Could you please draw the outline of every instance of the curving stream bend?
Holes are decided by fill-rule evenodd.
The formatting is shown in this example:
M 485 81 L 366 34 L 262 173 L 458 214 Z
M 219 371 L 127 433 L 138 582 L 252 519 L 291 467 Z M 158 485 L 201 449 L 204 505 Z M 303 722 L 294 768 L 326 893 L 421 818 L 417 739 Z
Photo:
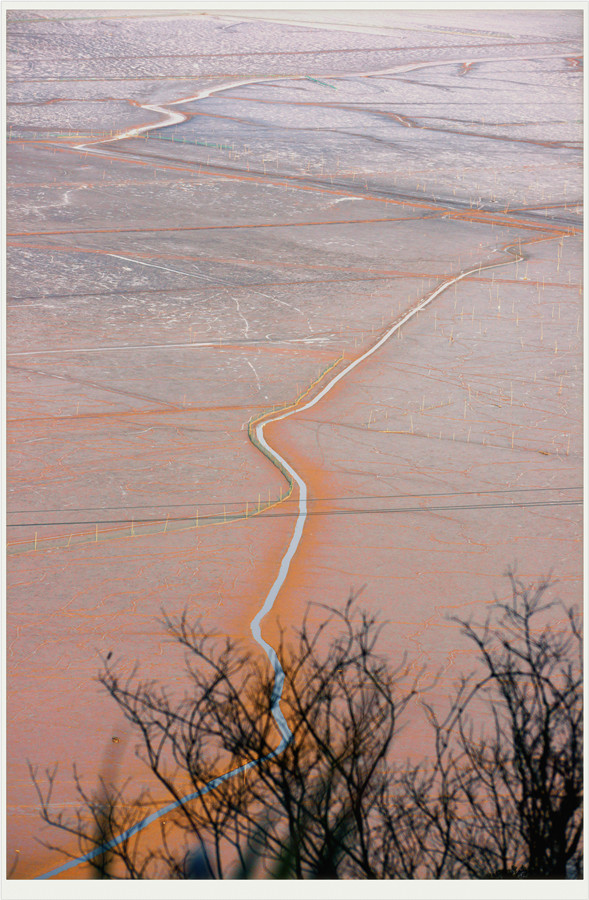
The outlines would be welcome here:
M 307 486 L 303 479 L 275 449 L 269 445 L 264 436 L 264 425 L 287 418 L 310 409 L 326 396 L 332 388 L 354 369 L 377 351 L 408 321 L 427 306 L 446 289 L 469 275 L 488 269 L 504 266 L 525 259 L 524 255 L 514 249 L 513 244 L 500 248 L 511 255 L 511 259 L 466 270 L 444 282 L 390 327 L 374 345 L 350 363 L 324 386 L 315 397 L 303 405 L 279 414 L 272 415 L 256 426 L 256 438 L 275 464 L 287 471 L 297 485 L 299 493 L 298 512 L 294 531 L 280 565 L 278 574 L 260 609 L 250 624 L 253 637 L 266 654 L 273 668 L 275 677 L 271 703 L 271 711 L 282 738 L 275 750 L 265 756 L 224 773 L 197 790 L 159 809 L 106 843 L 84 855 L 71 860 L 39 876 L 36 880 L 49 879 L 114 848 L 173 810 L 208 793 L 224 781 L 243 773 L 260 762 L 274 758 L 283 752 L 293 737 L 280 706 L 285 674 L 275 649 L 261 636 L 261 622 L 273 606 L 279 592 L 286 579 L 290 566 L 302 537 L 307 514 Z
M 327 395 L 332 388 L 361 363 L 376 352 L 408 321 L 427 306 L 447 288 L 473 273 L 523 260 L 524 256 L 513 249 L 514 244 L 501 248 L 511 255 L 511 259 L 469 269 L 444 282 L 390 327 L 374 345 L 350 363 L 324 386 L 315 397 L 303 405 L 270 417 L 255 427 L 256 438 L 275 464 L 287 471 L 297 485 L 299 493 L 298 513 L 293 534 L 280 565 L 278 574 L 260 609 L 250 624 L 253 638 L 265 652 L 274 671 L 274 684 L 271 711 L 282 738 L 275 750 L 265 756 L 224 773 L 198 789 L 154 812 L 103 845 L 38 876 L 34 880 L 46 880 L 73 868 L 117 846 L 175 809 L 208 793 L 224 781 L 243 773 L 259 763 L 277 756 L 283 752 L 292 738 L 292 734 L 280 706 L 285 674 L 275 649 L 261 636 L 261 622 L 273 606 L 279 592 L 286 579 L 290 566 L 302 537 L 307 514 L 307 486 L 303 479 L 276 450 L 269 445 L 264 436 L 264 425 L 290 417 L 311 408 Z M 79 151 L 98 153 L 102 151 L 91 150 L 92 145 L 133 137 L 150 130 L 181 123 L 187 119 L 185 115 L 160 106 L 146 104 L 142 108 L 168 114 L 168 118 L 156 123 L 129 130 L 114 137 L 76 146 Z M 241 81 L 204 90 L 193 97 L 175 101 L 170 106 L 207 97 L 214 93 L 230 89 L 240 85 L 262 81 L 275 81 L 275 78 Z M 425 64 L 414 64 L 410 66 L 401 66 L 387 72 L 420 68 Z M 380 72 L 370 72 L 363 75 L 384 74 Z
M 442 283 L 385 331 L 378 341 L 329 380 L 327 384 L 310 401 L 282 413 L 272 414 L 255 427 L 256 439 L 273 463 L 288 473 L 298 488 L 298 513 L 293 534 L 281 561 L 278 574 L 260 609 L 250 624 L 253 637 L 266 654 L 274 672 L 274 685 L 271 703 L 271 711 L 282 738 L 275 750 L 265 756 L 224 773 L 197 790 L 159 809 L 106 843 L 41 875 L 36 876 L 36 880 L 49 879 L 90 860 L 125 841 L 171 811 L 208 793 L 224 781 L 245 772 L 262 761 L 274 758 L 283 752 L 293 737 L 280 706 L 285 674 L 275 649 L 262 637 L 261 622 L 271 610 L 285 580 L 303 534 L 307 513 L 307 486 L 303 479 L 281 455 L 264 438 L 264 429 L 267 424 L 284 419 L 310 409 L 326 396 L 337 384 L 365 360 L 375 353 L 407 322 L 449 287 L 470 275 L 485 270 L 503 266 L 526 259 L 523 254 L 515 249 L 515 243 L 500 248 L 512 257 L 499 262 L 476 266 L 464 271 Z M 166 119 L 120 133 L 115 136 L 84 144 L 76 145 L 74 149 L 97 154 L 106 152 L 92 148 L 99 144 L 134 137 L 151 130 L 182 123 L 187 117 L 184 113 L 170 111 L 168 107 L 208 97 L 213 94 L 247 84 L 279 80 L 275 77 L 257 78 L 216 86 L 199 92 L 194 96 L 168 103 L 165 107 L 154 104 L 143 104 L 144 109 L 168 115 Z M 421 63 L 399 66 L 389 69 L 356 74 L 365 76 L 405 72 L 433 65 L 455 64 L 464 60 L 443 60 L 436 63 Z M 124 159 L 134 158 L 129 155 L 122 156 L 107 150 L 108 155 Z M 522 59 L 537 58 L 523 55 Z M 298 76 L 284 76 L 290 80 Z M 479 61 L 490 62 L 489 57 Z

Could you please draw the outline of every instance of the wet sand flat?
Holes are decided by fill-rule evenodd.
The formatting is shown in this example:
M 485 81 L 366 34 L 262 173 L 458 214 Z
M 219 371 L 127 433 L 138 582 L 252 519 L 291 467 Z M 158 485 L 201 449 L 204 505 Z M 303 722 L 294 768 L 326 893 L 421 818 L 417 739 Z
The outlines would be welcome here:
M 7 581 L 8 867 L 18 879 L 40 876 L 62 860 L 35 840 L 56 838 L 41 824 L 26 761 L 42 770 L 60 761 L 54 802 L 75 810 L 71 765 L 76 762 L 88 786 L 110 764 L 140 789 L 155 785 L 133 754 L 135 741 L 95 678 L 106 653 L 179 690 L 184 683 L 183 655 L 166 642 L 159 618 L 186 609 L 207 628 L 241 641 L 263 660 L 249 628 L 279 570 L 297 520 L 298 491 L 251 439 L 253 423 L 265 421 L 265 438 L 307 484 L 309 512 L 296 554 L 262 633 L 271 642 L 298 627 L 309 602 L 342 606 L 351 591 L 361 591 L 361 603 L 391 623 L 382 646 L 394 666 L 405 652 L 415 670 L 441 702 L 472 661 L 452 615 L 482 618 L 494 596 L 506 597 L 509 565 L 528 583 L 552 573 L 563 601 L 579 605 L 582 594 L 582 19 L 578 11 L 490 12 L 323 12 L 314 22 L 218 14 L 36 13 L 16 9 L 8 14 L 7 287 Z M 462 274 L 309 409 L 301 408 L 440 286 Z M 404 756 L 424 751 L 424 724 L 416 718 L 398 748 Z

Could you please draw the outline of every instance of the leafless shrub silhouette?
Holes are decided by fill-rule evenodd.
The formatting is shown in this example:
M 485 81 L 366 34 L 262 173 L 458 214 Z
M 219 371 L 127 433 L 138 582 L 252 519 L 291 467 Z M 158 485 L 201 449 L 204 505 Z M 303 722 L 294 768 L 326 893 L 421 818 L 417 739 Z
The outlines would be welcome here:
M 171 637 L 186 649 L 190 688 L 181 700 L 173 699 L 159 684 L 138 681 L 136 673 L 122 682 L 109 659 L 99 678 L 140 737 L 140 752 L 165 794 L 166 811 L 159 818 L 157 839 L 136 827 L 157 804 L 146 795 L 128 803 L 125 790 L 102 784 L 98 798 L 88 795 L 75 777 L 82 808 L 73 822 L 52 811 L 53 771 L 43 789 L 37 772 L 32 771 L 44 821 L 78 838 L 80 853 L 95 853 L 92 863 L 102 877 L 147 878 L 551 878 L 580 877 L 582 836 L 582 715 L 581 634 L 573 612 L 545 599 L 549 582 L 528 589 L 511 574 L 511 602 L 495 603 L 485 624 L 456 620 L 478 652 L 480 668 L 459 683 L 448 714 L 440 720 L 432 706 L 420 700 L 405 663 L 392 671 L 376 647 L 382 626 L 350 599 L 342 611 L 326 608 L 325 623 L 312 633 L 306 618 L 293 645 L 278 648 L 286 675 L 281 707 L 293 737 L 277 755 L 280 735 L 271 712 L 275 681 L 268 667 L 228 640 L 222 641 L 191 626 L 186 615 L 164 621 Z M 414 714 L 424 710 L 433 732 L 433 755 L 414 764 L 394 762 L 395 736 L 412 700 Z M 231 777 L 215 782 L 221 774 L 250 765 Z
M 426 836 L 421 847 L 430 877 L 491 878 L 553 878 L 578 877 L 581 870 L 582 803 L 583 786 L 582 636 L 573 611 L 545 597 L 550 584 L 545 581 L 535 588 L 527 588 L 510 573 L 512 596 L 510 603 L 497 603 L 483 626 L 458 620 L 466 637 L 476 646 L 483 674 L 462 680 L 447 718 L 439 723 L 433 709 L 427 708 L 436 736 L 436 761 L 430 772 L 407 782 L 408 805 L 413 815 L 420 817 L 420 828 Z M 477 705 L 480 721 L 473 719 L 473 705 Z

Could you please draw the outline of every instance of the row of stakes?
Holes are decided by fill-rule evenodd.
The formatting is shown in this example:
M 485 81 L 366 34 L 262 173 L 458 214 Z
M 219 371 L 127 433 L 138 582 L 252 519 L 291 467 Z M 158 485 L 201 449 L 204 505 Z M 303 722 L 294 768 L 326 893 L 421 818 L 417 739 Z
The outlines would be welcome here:
M 242 519 L 258 514 L 262 510 L 261 503 L 261 497 L 259 494 L 257 506 L 254 503 L 254 511 L 250 513 L 249 501 L 246 501 L 245 514 L 230 514 L 228 519 L 226 505 L 223 508 L 223 516 L 222 521 L 225 523 Z M 301 397 L 309 393 L 312 389 L 325 375 L 329 371 L 337 365 L 344 358 L 343 353 L 335 362 L 329 365 L 297 400 L 296 403 L 300 401 Z M 267 457 L 268 455 L 264 448 L 260 446 L 254 438 L 252 426 L 265 416 L 257 417 L 251 421 L 248 431 L 250 439 Z M 290 496 L 292 489 L 292 482 L 288 474 L 278 464 L 278 467 L 289 482 L 289 490 L 286 496 Z M 281 489 L 279 500 L 272 502 L 269 496 L 268 503 L 264 502 L 264 510 L 277 503 L 282 502 L 283 498 Z M 282 409 L 286 409 L 293 404 L 286 403 L 282 406 L 273 408 L 272 412 Z M 216 516 L 209 516 L 203 518 L 218 522 L 221 521 L 220 515 Z M 136 535 L 134 519 L 132 520 L 130 532 L 132 537 Z M 37 532 L 35 532 L 34 544 L 33 549 L 37 550 L 39 542 Z M 558 246 L 558 251 L 559 263 L 562 251 L 563 240 L 561 239 Z M 98 542 L 98 536 L 99 532 L 98 525 L 96 525 L 94 536 L 94 541 Z M 198 528 L 199 518 L 199 514 L 197 509 L 195 519 L 195 528 Z M 27 542 L 13 542 L 8 545 L 9 547 L 29 543 Z M 168 531 L 169 515 L 164 524 L 164 533 Z M 44 546 L 49 541 L 60 540 L 60 538 L 55 539 L 43 539 Z M 513 386 L 511 390 L 510 403 L 513 404 Z M 413 420 L 411 415 L 411 433 L 414 433 Z M 69 536 L 67 547 L 69 547 L 73 536 L 73 534 Z M 150 526 L 161 520 L 155 520 L 145 525 Z M 570 436 L 566 452 L 569 455 L 570 445 Z M 514 435 L 512 432 L 511 446 L 514 447 Z M 368 425 L 372 424 L 372 412 L 369 419 Z M 580 316 L 577 325 L 577 331 L 579 330 Z M 268 458 L 276 465 L 276 461 L 269 457 Z M 464 415 L 466 416 L 466 400 Z M 84 535 L 78 534 L 79 538 Z M 490 297 L 492 288 L 490 286 Z M 540 288 L 538 285 L 538 290 L 540 293 Z M 559 309 L 559 318 L 560 316 L 560 307 Z M 469 441 L 470 439 L 470 430 L 469 432 Z
M 288 482 L 288 490 L 285 495 L 282 487 L 278 499 L 272 500 L 270 489 L 267 501 L 262 502 L 260 493 L 256 502 L 246 501 L 244 513 L 227 513 L 227 504 L 223 504 L 223 515 L 219 513 L 200 517 L 198 508 L 194 517 L 194 524 L 178 530 L 186 530 L 199 527 L 199 524 L 225 524 L 246 519 L 258 514 L 288 499 L 292 493 L 293 485 L 291 477 L 277 461 L 273 459 L 254 437 L 253 426 L 269 414 L 253 417 L 249 424 L 248 433 L 250 439 L 279 470 Z M 138 526 L 132 518 L 129 536 L 133 537 L 139 534 L 167 533 L 170 523 L 169 513 L 165 520 L 158 519 L 142 522 Z M 96 523 L 94 532 L 76 533 L 70 534 L 66 545 L 54 549 L 67 549 L 71 544 L 72 538 L 85 539 L 87 540 L 76 540 L 76 543 L 98 542 L 99 534 L 121 534 L 121 528 L 111 528 L 101 531 Z M 327 366 L 304 392 L 297 399 L 294 404 L 288 402 L 280 406 L 273 408 L 271 412 L 281 411 L 295 405 L 305 396 L 344 358 L 342 354 L 336 361 Z M 66 538 L 62 536 L 55 538 L 45 538 L 40 541 L 35 531 L 34 541 L 17 541 L 8 543 L 8 548 L 18 547 L 25 551 L 27 544 L 32 544 L 32 550 L 36 551 L 41 544 L 46 548 Z M 152 526 L 163 523 L 164 527 L 158 532 L 152 532 Z M 183 517 L 172 521 L 193 522 L 193 517 Z
M 290 489 L 285 495 L 282 488 L 278 499 L 271 499 L 270 494 L 268 501 L 262 501 L 258 494 L 258 500 L 251 503 L 247 500 L 244 512 L 227 512 L 227 504 L 223 504 L 223 512 L 201 516 L 197 508 L 194 516 L 177 518 L 170 520 L 170 514 L 164 519 L 142 520 L 139 524 L 132 519 L 130 525 L 124 528 L 118 527 L 101 530 L 97 523 L 93 532 L 73 532 L 67 538 L 63 535 L 55 537 L 39 538 L 38 531 L 35 532 L 33 541 L 20 541 L 8 542 L 7 547 L 9 552 L 14 548 L 19 548 L 20 552 L 43 549 L 68 549 L 74 539 L 74 544 L 98 542 L 101 535 L 126 536 L 120 533 L 129 530 L 129 537 L 162 533 L 174 530 L 181 531 L 196 529 L 207 525 L 226 524 L 247 519 L 273 507 L 290 497 Z M 154 532 L 154 526 L 163 524 L 163 528 Z M 181 527 L 180 523 L 192 523 Z

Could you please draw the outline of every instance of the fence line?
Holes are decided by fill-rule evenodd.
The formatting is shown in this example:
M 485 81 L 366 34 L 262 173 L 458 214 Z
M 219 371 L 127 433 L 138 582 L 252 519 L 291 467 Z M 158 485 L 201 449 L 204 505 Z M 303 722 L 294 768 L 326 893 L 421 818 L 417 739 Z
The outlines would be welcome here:
M 137 523 L 134 519 L 130 523 L 123 526 L 116 525 L 101 530 L 95 522 L 92 530 L 72 532 L 51 537 L 39 537 L 36 530 L 33 538 L 7 542 L 7 554 L 12 554 L 52 549 L 64 550 L 77 545 L 122 538 L 131 539 L 137 537 L 194 530 L 213 525 L 230 524 L 257 516 L 289 499 L 293 490 L 293 480 L 282 465 L 272 458 L 256 438 L 254 426 L 266 417 L 270 421 L 274 414 L 297 406 L 329 372 L 335 368 L 344 358 L 344 354 L 327 366 L 294 401 L 284 403 L 251 418 L 248 424 L 248 437 L 251 442 L 281 473 L 288 483 L 288 493 L 283 494 L 282 489 L 278 499 L 262 500 L 259 493 L 257 504 L 251 506 L 248 499 L 243 512 L 227 512 L 226 505 L 217 513 L 201 515 L 197 506 L 193 516 L 170 519 L 169 512 L 165 518 L 155 518 Z

